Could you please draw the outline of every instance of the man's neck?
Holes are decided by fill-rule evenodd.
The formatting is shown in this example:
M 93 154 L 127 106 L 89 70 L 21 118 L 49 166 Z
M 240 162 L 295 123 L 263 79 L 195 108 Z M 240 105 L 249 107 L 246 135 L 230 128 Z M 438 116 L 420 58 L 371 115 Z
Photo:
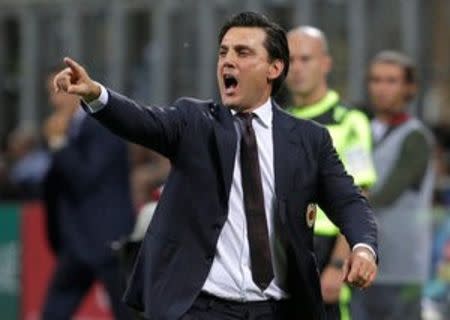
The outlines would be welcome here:
M 393 113 L 382 112 L 384 113 L 377 113 L 375 114 L 375 118 L 380 122 L 389 125 L 397 125 L 402 123 L 409 119 L 410 116 L 409 116 L 407 112 L 405 110 Z
M 312 92 L 306 95 L 295 95 L 293 98 L 294 102 L 294 106 L 298 107 L 302 107 L 312 105 L 318 102 L 325 97 L 328 91 L 328 87 L 326 85 L 322 86 L 321 86 Z

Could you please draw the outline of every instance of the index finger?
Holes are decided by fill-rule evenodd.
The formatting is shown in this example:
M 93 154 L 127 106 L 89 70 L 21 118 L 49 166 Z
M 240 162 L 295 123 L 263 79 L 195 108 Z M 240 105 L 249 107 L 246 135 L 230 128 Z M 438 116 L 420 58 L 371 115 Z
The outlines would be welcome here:
M 64 63 L 70 68 L 78 74 L 82 73 L 83 68 L 81 68 L 83 67 L 74 60 L 68 57 L 65 57 L 64 59 Z

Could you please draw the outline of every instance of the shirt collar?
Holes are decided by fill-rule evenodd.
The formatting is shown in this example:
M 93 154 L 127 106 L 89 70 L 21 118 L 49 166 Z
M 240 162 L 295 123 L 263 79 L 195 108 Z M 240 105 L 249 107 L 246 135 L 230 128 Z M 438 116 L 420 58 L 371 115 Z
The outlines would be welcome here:
M 253 113 L 257 116 L 256 118 L 260 123 L 262 125 L 267 128 L 273 127 L 272 126 L 273 112 L 271 99 L 269 96 L 269 99 L 263 104 L 255 109 L 254 109 Z M 236 115 L 237 111 L 233 110 L 231 110 L 233 116 Z
M 408 113 L 404 112 L 401 112 L 394 115 L 388 120 L 388 124 L 391 126 L 397 126 L 402 124 L 410 119 L 410 115 Z

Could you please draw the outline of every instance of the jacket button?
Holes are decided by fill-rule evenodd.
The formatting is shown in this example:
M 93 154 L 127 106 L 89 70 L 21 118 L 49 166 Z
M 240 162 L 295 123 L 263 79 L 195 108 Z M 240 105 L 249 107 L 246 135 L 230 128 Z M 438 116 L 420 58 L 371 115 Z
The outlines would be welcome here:
M 214 224 L 213 227 L 214 230 L 219 231 L 221 230 L 221 225 L 219 224 Z

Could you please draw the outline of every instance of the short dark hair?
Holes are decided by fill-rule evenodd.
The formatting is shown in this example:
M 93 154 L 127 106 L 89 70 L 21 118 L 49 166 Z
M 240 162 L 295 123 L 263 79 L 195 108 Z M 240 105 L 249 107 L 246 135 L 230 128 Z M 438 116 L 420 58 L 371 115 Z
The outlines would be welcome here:
M 397 51 L 389 50 L 385 50 L 378 53 L 371 61 L 371 65 L 378 63 L 384 63 L 396 65 L 404 69 L 405 82 L 409 84 L 417 84 L 418 81 L 416 67 L 413 61 L 410 57 L 403 53 Z
M 266 34 L 264 45 L 271 61 L 277 60 L 281 60 L 284 65 L 283 71 L 278 78 L 273 80 L 271 95 L 275 95 L 280 88 L 288 72 L 289 66 L 289 49 L 285 30 L 280 26 L 274 22 L 270 21 L 266 16 L 253 12 L 243 12 L 233 16 L 224 23 L 219 33 L 218 41 L 220 45 L 225 34 L 233 27 L 251 27 L 260 28 L 264 30 Z

